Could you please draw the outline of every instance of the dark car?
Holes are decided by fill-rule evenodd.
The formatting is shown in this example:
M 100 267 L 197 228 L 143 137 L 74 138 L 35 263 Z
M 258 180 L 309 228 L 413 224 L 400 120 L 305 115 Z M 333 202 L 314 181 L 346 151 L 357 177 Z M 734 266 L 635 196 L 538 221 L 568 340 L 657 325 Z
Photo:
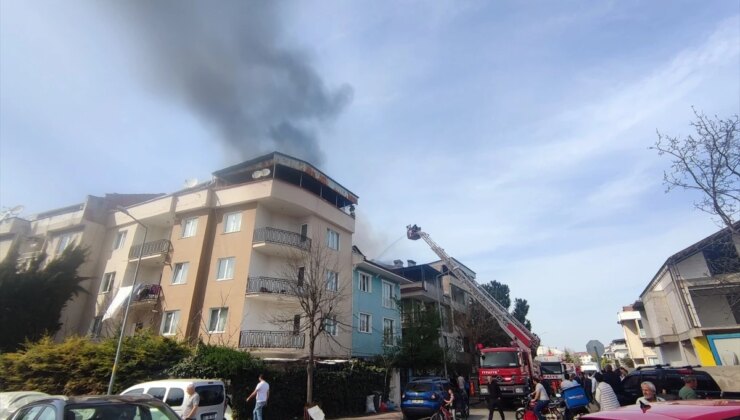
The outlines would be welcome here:
M 448 391 L 452 386 L 450 382 L 443 378 L 433 377 L 427 378 L 417 378 L 407 383 L 402 394 L 401 409 L 405 418 L 410 419 L 421 417 L 427 417 L 431 416 L 439 410 L 440 406 L 447 397 Z
M 652 382 L 655 386 L 657 395 L 667 400 L 678 400 L 678 392 L 684 385 L 684 377 L 690 375 L 696 377 L 697 381 L 696 393 L 699 399 L 717 399 L 722 397 L 722 392 L 719 386 L 708 373 L 689 366 L 679 368 L 675 367 L 657 365 L 646 367 L 639 367 L 627 375 L 622 383 L 623 393 L 620 397 L 620 404 L 625 405 L 635 404 L 636 400 L 642 396 L 641 383 L 645 381 Z
M 72 397 L 56 396 L 34 401 L 21 407 L 13 416 L 11 420 L 148 420 L 180 420 L 179 416 L 167 405 L 157 399 L 147 395 L 129 395 L 123 396 L 108 395 L 104 396 L 88 396 Z

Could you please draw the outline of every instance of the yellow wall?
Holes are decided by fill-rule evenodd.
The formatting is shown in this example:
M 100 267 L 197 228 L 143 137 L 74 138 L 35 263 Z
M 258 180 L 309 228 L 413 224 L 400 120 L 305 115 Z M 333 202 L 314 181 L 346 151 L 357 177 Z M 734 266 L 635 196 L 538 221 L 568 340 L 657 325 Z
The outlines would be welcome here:
M 697 355 L 702 366 L 717 366 L 706 338 L 704 337 L 700 337 L 698 338 L 693 338 L 692 342 Z

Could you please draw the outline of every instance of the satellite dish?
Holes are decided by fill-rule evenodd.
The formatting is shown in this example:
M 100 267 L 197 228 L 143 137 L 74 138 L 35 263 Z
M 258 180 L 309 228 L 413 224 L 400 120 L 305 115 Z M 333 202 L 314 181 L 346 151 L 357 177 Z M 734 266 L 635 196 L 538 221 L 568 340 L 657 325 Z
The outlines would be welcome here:
M 254 179 L 258 179 L 264 177 L 269 176 L 271 172 L 269 168 L 265 168 L 261 170 L 257 170 L 252 173 L 252 178 Z
M 189 178 L 185 180 L 184 185 L 185 188 L 191 188 L 197 185 L 198 183 L 198 179 L 196 178 Z

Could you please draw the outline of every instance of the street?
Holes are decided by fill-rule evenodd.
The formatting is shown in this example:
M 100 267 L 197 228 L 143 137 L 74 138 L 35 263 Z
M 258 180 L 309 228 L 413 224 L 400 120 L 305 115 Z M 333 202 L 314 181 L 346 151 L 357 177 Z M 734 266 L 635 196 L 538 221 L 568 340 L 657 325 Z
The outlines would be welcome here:
M 354 420 L 361 419 L 384 420 L 399 420 L 403 419 L 402 413 L 399 411 L 394 411 L 396 412 L 384 413 L 373 415 L 343 418 L 339 420 Z M 471 408 L 469 420 L 486 420 L 488 417 L 488 410 L 483 405 L 479 405 Z M 504 412 L 507 420 L 515 420 L 515 411 L 509 410 Z M 493 420 L 500 420 L 500 416 L 498 412 L 494 412 Z

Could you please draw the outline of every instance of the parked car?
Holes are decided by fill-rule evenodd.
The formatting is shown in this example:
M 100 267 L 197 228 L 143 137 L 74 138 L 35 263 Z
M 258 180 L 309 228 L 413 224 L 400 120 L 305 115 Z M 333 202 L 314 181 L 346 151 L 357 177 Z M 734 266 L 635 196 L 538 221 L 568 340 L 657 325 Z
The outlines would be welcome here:
M 197 420 L 223 420 L 228 413 L 231 418 L 231 409 L 228 407 L 224 383 L 219 380 L 195 379 L 167 379 L 137 384 L 123 391 L 121 395 L 147 394 L 169 405 L 178 415 L 182 416 L 184 409 L 184 403 L 187 385 L 192 382 L 195 386 L 195 391 L 200 397 L 200 403 L 195 415 Z
M 447 395 L 448 391 L 452 386 L 450 382 L 444 378 L 434 377 L 417 378 L 407 383 L 402 394 L 401 406 L 401 410 L 405 418 L 410 419 L 420 417 L 428 417 L 437 412 Z
M 180 420 L 179 416 L 168 406 L 162 402 L 149 396 L 141 395 L 121 396 L 108 395 L 104 396 L 84 396 L 76 397 L 54 396 L 34 401 L 19 408 L 11 419 L 16 420 L 131 420 L 136 419 L 145 420 Z
M 49 394 L 35 391 L 16 391 L 12 392 L 0 392 L 0 420 L 5 420 L 12 416 L 18 408 L 28 403 L 38 399 L 44 398 L 49 396 Z
M 708 373 L 689 366 L 679 368 L 675 367 L 656 365 L 657 366 L 639 367 L 628 374 L 622 382 L 623 390 L 620 400 L 621 405 L 633 405 L 642 394 L 640 384 L 645 381 L 650 381 L 655 385 L 658 395 L 668 400 L 678 399 L 678 392 L 684 385 L 683 378 L 688 375 L 696 376 L 697 382 L 696 394 L 701 399 L 716 399 L 722 397 L 722 392 L 719 386 Z
M 654 403 L 646 407 L 635 405 L 628 406 L 613 410 L 602 411 L 580 417 L 581 419 L 608 420 L 626 419 L 645 420 L 667 420 L 671 419 L 688 420 L 694 419 L 713 420 L 721 420 L 736 419 L 740 417 L 740 401 L 734 400 L 682 400 Z

